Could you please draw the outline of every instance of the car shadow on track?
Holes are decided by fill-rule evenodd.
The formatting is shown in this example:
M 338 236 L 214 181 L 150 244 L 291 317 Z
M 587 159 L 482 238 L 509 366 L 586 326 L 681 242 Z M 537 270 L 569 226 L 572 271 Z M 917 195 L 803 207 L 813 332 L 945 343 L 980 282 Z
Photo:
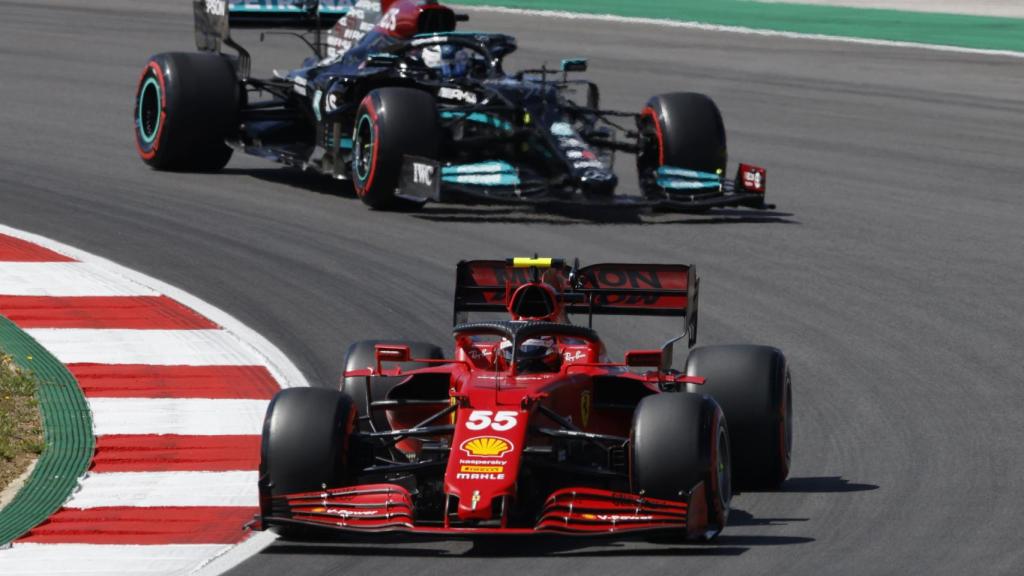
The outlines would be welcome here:
M 806 477 L 790 478 L 784 483 L 779 491 L 795 493 L 837 493 L 867 491 L 876 490 L 880 486 L 873 484 L 852 482 L 839 476 L 822 476 L 820 477 Z
M 738 556 L 755 547 L 790 545 L 814 542 L 813 538 L 806 537 L 762 534 L 731 534 L 728 527 L 725 532 L 712 542 L 679 543 L 672 541 L 657 540 L 650 542 L 636 538 L 547 536 L 504 536 L 484 537 L 471 540 L 448 540 L 441 538 L 404 535 L 347 535 L 335 537 L 326 533 L 318 540 L 302 542 L 278 541 L 262 553 L 279 555 L 302 554 L 368 556 L 472 558 L 486 557 L 507 558 L 546 556 L 569 557 L 691 556 Z M 728 523 L 733 527 L 756 526 L 782 526 L 795 522 L 807 522 L 808 518 L 758 518 L 743 510 L 733 509 Z
M 318 173 L 286 168 L 224 168 L 218 174 L 237 176 L 248 176 L 262 181 L 316 193 L 354 199 L 357 198 L 350 182 L 331 178 Z
M 734 209 L 728 208 L 693 214 L 671 213 L 654 213 L 619 207 L 565 206 L 534 207 L 525 205 L 447 205 L 429 204 L 422 209 L 410 212 L 411 216 L 422 220 L 455 223 L 474 223 L 487 224 L 496 223 L 560 225 L 569 224 L 632 224 L 636 225 L 695 224 L 741 224 L 772 223 L 799 224 L 791 213 L 773 210 Z M 239 176 L 249 176 L 266 182 L 312 192 L 355 200 L 356 196 L 350 182 L 329 178 L 317 173 L 285 168 L 225 168 L 220 174 Z
M 799 222 L 790 218 L 794 214 L 771 210 L 723 209 L 695 214 L 667 213 L 653 213 L 630 209 L 611 209 L 588 207 L 567 207 L 563 206 L 540 208 L 525 206 L 497 206 L 429 205 L 421 211 L 413 214 L 415 218 L 431 221 L 450 223 L 496 223 L 558 225 L 574 224 L 578 225 L 597 224 L 638 225 L 743 224 L 762 223 L 799 224 Z

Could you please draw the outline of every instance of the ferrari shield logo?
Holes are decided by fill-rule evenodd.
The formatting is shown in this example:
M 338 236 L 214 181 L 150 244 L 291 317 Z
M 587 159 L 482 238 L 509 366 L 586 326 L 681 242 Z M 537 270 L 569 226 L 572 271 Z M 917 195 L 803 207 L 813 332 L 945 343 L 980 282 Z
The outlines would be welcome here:
M 581 423 L 584 428 L 588 425 L 591 411 L 592 398 L 592 394 L 590 390 L 586 390 L 582 392 L 580 399 L 581 405 L 580 404 Z

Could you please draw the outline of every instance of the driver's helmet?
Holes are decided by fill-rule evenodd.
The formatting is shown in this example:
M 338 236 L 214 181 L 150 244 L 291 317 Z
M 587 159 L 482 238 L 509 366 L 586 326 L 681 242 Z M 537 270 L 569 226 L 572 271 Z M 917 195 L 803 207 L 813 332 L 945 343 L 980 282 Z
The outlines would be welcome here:
M 526 340 L 521 343 L 515 357 L 516 371 L 520 373 L 535 373 L 556 372 L 560 370 L 563 361 L 553 337 L 541 337 Z M 503 338 L 499 347 L 499 352 L 507 365 L 511 365 L 512 359 L 512 341 Z
M 424 47 L 421 56 L 423 62 L 426 66 L 438 70 L 442 78 L 451 79 L 465 78 L 470 72 L 473 56 L 472 50 L 453 44 L 438 44 Z

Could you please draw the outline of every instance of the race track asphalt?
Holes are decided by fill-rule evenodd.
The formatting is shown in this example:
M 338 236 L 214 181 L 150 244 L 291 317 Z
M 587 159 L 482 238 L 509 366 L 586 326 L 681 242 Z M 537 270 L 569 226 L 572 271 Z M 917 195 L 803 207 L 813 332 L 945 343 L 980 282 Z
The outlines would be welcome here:
M 702 276 L 701 343 L 765 342 L 785 349 L 792 366 L 796 393 L 795 455 L 791 479 L 781 492 L 738 495 L 731 525 L 716 543 L 704 547 L 618 542 L 595 545 L 545 539 L 484 548 L 465 542 L 275 544 L 232 574 L 569 574 L 1011 574 L 1024 567 L 1019 525 L 1024 509 L 1024 328 L 1024 169 L 1024 63 L 1021 59 L 605 23 L 473 13 L 472 28 L 513 32 L 521 39 L 512 67 L 586 56 L 608 106 L 637 111 L 649 95 L 674 90 L 705 91 L 717 100 L 727 120 L 731 157 L 767 166 L 774 212 L 608 219 L 542 215 L 530 211 L 433 206 L 416 215 L 370 212 L 336 183 L 282 171 L 255 159 L 237 157 L 221 175 L 153 173 L 136 158 L 131 131 L 132 94 L 140 70 L 150 52 L 192 49 L 189 3 L 163 0 L 6 0 L 0 29 L 0 222 L 65 241 L 181 287 L 231 313 L 273 341 L 317 384 L 335 383 L 347 343 L 363 337 L 410 337 L 447 342 L 454 264 L 460 258 L 545 254 L 597 261 L 693 262 Z M 657 344 L 674 332 L 672 324 L 609 319 L 599 322 L 614 352 Z M 256 51 L 256 71 L 297 64 L 303 50 L 292 38 L 272 37 Z M 629 190 L 636 175 L 627 165 L 621 172 Z

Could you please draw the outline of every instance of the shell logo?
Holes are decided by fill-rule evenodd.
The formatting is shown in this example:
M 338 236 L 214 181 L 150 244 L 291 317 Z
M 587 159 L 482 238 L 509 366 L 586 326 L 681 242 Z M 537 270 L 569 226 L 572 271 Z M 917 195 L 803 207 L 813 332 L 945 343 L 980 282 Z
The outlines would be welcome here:
M 501 457 L 513 450 L 513 445 L 511 442 L 501 438 L 490 436 L 478 436 L 465 441 L 460 445 L 460 449 L 472 456 L 481 457 Z

